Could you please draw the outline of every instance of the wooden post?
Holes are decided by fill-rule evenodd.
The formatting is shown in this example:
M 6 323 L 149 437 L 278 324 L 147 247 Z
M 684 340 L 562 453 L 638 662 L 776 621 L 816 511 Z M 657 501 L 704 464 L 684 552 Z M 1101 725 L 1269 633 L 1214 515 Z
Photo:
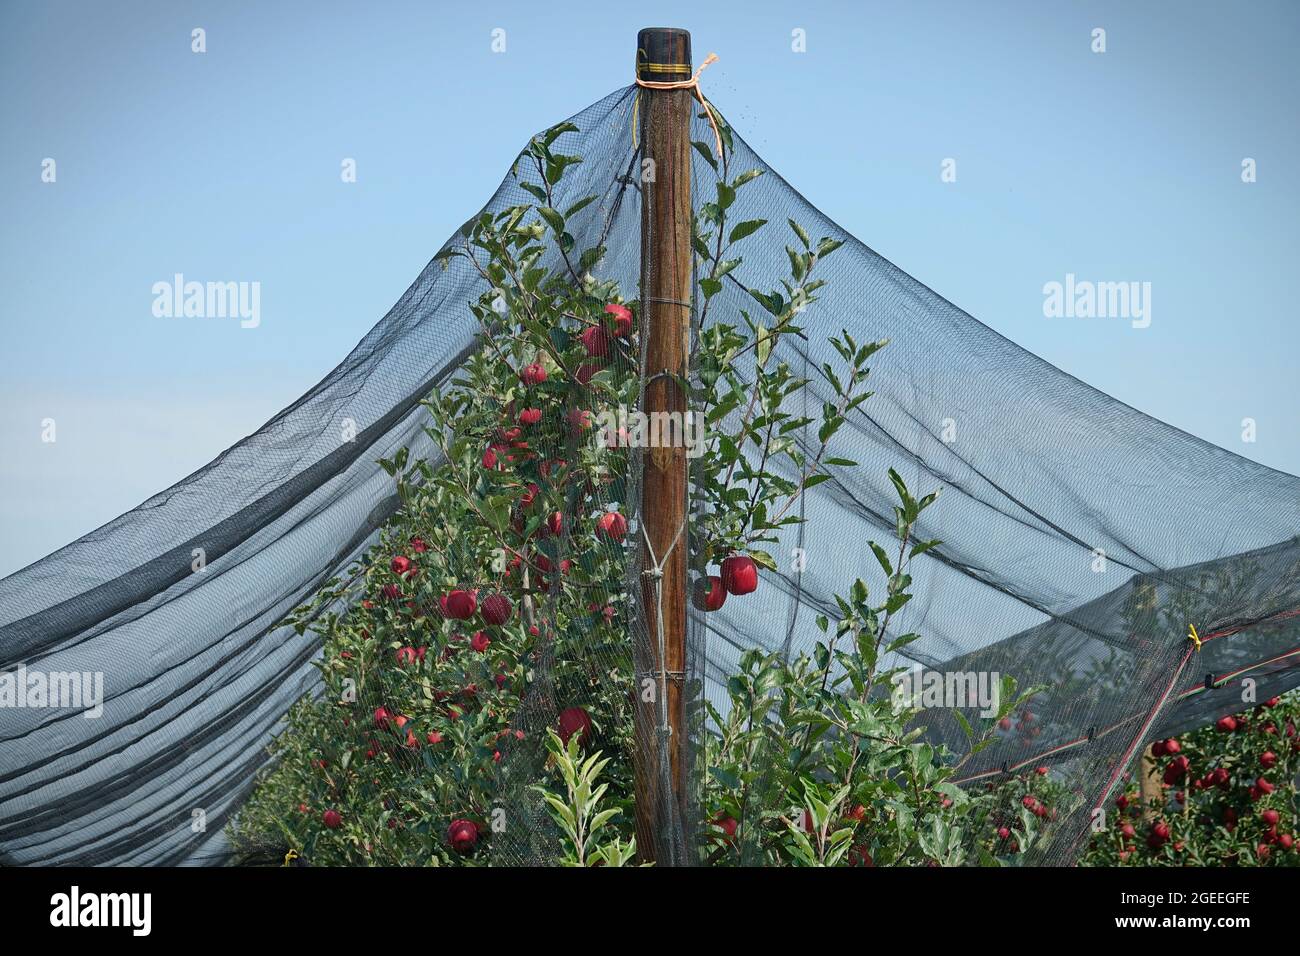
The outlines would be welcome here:
M 641 511 L 653 558 L 642 543 L 645 569 L 662 563 L 662 579 L 644 574 L 642 594 L 648 640 L 638 655 L 636 781 L 636 826 L 638 849 L 643 861 L 656 861 L 658 847 L 679 845 L 685 810 L 685 728 L 683 689 L 687 611 L 687 533 L 681 529 L 687 517 L 687 461 L 684 441 L 674 441 L 672 447 L 647 448 L 644 458 Z M 691 308 L 691 150 L 689 129 L 694 100 L 687 89 L 658 90 L 638 89 L 642 191 L 641 255 L 642 333 L 647 337 L 644 412 L 687 412 L 687 394 L 671 376 L 687 377 Z M 639 79 L 657 82 L 685 81 L 691 77 L 690 34 L 681 29 L 653 28 L 638 32 L 637 69 Z M 670 781 L 664 781 L 659 756 L 662 739 L 669 749 Z M 644 679 L 654 680 L 654 700 L 646 701 Z M 664 651 L 660 659 L 658 631 L 661 607 Z M 663 738 L 664 698 L 670 735 Z M 669 825 L 678 832 L 662 832 Z

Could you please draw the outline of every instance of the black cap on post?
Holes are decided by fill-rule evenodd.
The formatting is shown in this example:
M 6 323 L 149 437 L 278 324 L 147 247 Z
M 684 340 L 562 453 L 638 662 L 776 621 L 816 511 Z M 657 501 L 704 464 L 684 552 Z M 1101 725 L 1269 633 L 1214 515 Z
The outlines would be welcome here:
M 688 31 L 676 28 L 646 28 L 639 31 L 636 64 L 637 78 L 645 81 L 656 82 L 671 82 L 688 80 L 691 75 L 691 39 Z

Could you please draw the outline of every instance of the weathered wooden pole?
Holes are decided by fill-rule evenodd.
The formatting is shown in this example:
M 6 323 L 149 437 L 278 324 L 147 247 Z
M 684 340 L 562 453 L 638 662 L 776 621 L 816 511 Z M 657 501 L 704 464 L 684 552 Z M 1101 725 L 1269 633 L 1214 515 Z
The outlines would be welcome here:
M 642 541 L 644 568 L 662 567 L 662 577 L 644 573 L 642 594 L 648 640 L 638 641 L 637 744 L 635 767 L 637 844 L 642 859 L 670 865 L 679 862 L 669 850 L 682 846 L 686 799 L 686 731 L 683 693 L 687 613 L 687 461 L 682 429 L 676 428 L 671 446 L 645 450 L 641 507 L 649 550 Z M 655 413 L 675 413 L 669 420 L 684 423 L 688 396 L 680 384 L 687 377 L 691 310 L 691 150 L 689 130 L 694 101 L 691 90 L 641 88 L 638 119 L 642 155 L 641 290 L 643 303 L 642 334 L 646 336 L 645 397 L 643 410 L 653 423 Z M 636 64 L 638 79 L 657 83 L 689 81 L 691 74 L 690 34 L 682 29 L 654 28 L 639 31 Z M 661 751 L 666 748 L 668 763 L 661 763 Z M 646 677 L 654 683 L 647 694 Z

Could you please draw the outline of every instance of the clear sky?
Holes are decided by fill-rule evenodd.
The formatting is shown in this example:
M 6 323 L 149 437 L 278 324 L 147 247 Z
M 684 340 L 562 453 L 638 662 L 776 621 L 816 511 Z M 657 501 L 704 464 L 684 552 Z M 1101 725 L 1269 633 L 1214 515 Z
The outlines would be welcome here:
M 791 2 L 614 4 L 605 3 L 57 2 L 0 6 L 0 576 L 35 560 L 192 472 L 296 398 L 333 367 L 403 291 L 448 235 L 488 199 L 526 138 L 631 80 L 636 29 L 665 24 L 692 30 L 697 62 L 710 50 L 721 58 L 703 74 L 705 90 L 762 156 L 826 214 L 907 271 L 1011 339 L 1109 394 L 1207 440 L 1284 471 L 1300 473 L 1294 279 L 1300 258 L 1297 93 L 1300 4 L 1196 2 Z M 1043 286 L 1070 273 L 1087 280 L 1151 282 L 1151 324 L 1044 317 Z M 173 277 L 261 283 L 260 324 L 154 317 L 152 285 Z M 1243 158 L 1256 160 L 1258 182 L 1241 182 Z M 193 28 L 206 30 L 206 53 L 191 52 Z M 941 163 L 956 159 L 957 182 L 941 182 Z M 1257 421 L 1257 441 L 1242 442 L 1242 419 Z M 1106 30 L 1106 53 L 1092 52 L 1094 27 Z M 342 182 L 341 163 L 356 160 L 357 182 Z M 42 420 L 54 419 L 56 442 L 42 441 Z M 44 160 L 55 160 L 56 182 L 42 182 Z M 505 52 L 493 52 L 493 30 L 505 30 Z M 794 30 L 804 30 L 806 52 L 791 49 Z

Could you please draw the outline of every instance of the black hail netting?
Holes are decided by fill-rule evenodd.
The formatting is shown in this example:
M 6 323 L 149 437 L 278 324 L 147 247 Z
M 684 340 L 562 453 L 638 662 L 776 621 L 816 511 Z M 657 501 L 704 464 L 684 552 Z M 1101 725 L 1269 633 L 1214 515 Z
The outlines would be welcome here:
M 902 663 L 943 671 L 996 672 L 1048 689 L 959 774 L 973 784 L 1028 765 L 1051 764 L 1071 795 L 1036 859 L 1061 864 L 1078 856 L 1090 810 L 1105 800 L 1141 742 L 1241 709 L 1239 677 L 1253 677 L 1267 696 L 1300 683 L 1300 480 L 1238 457 L 1143 415 L 1017 347 L 853 239 L 807 202 L 736 137 L 728 169 L 765 172 L 738 192 L 730 221 L 763 219 L 772 224 L 746 241 L 742 262 L 711 301 L 705 323 L 759 311 L 747 288 L 769 289 L 788 271 L 786 219 L 847 243 L 821 267 L 826 286 L 800 319 L 804 336 L 783 335 L 773 356 L 809 379 L 810 417 L 834 394 L 818 369 L 837 359 L 826 338 L 845 328 L 860 341 L 891 340 L 872 362 L 872 396 L 839 432 L 839 452 L 859 463 L 809 491 L 800 505 L 805 523 L 787 529 L 758 591 L 709 614 L 691 611 L 685 681 L 725 708 L 725 683 L 746 648 L 808 653 L 819 637 L 815 616 L 837 614 L 833 597 L 859 576 L 880 594 L 885 582 L 867 541 L 888 541 L 894 522 L 890 466 L 918 493 L 943 488 L 917 533 L 944 542 L 913 565 L 915 599 L 898 615 L 898 630 L 918 632 Z M 319 643 L 277 623 L 330 579 L 348 573 L 399 506 L 392 479 L 374 463 L 402 449 L 439 465 L 421 399 L 453 376 L 479 349 L 479 322 L 467 309 L 489 286 L 469 261 L 435 260 L 343 362 L 300 400 L 204 468 L 123 516 L 0 582 L 0 665 L 6 671 L 103 672 L 106 699 L 99 719 L 66 709 L 0 708 L 0 854 L 12 863 L 162 864 L 219 861 L 227 854 L 222 831 L 268 760 L 266 747 L 293 701 L 319 687 Z M 584 159 L 557 185 L 556 209 L 598 196 L 566 224 L 577 248 L 606 247 L 593 272 L 638 299 L 642 205 L 635 88 L 629 86 L 579 113 L 555 146 Z M 532 791 L 542 760 L 532 734 L 500 764 L 501 801 L 520 825 L 493 848 L 503 862 L 545 861 L 556 840 Z M 628 479 L 603 495 L 628 515 L 625 616 L 638 644 L 654 639 L 638 606 L 644 569 L 636 507 L 643 453 L 633 452 Z M 518 724 L 528 731 L 551 726 L 559 706 L 547 675 L 562 664 L 541 656 Z M 485 208 L 490 213 L 536 200 L 519 185 L 539 177 L 522 161 Z M 717 177 L 703 150 L 692 152 L 693 208 L 715 199 Z M 690 137 L 710 147 L 714 129 L 697 114 Z M 932 722 L 930 732 L 960 750 L 956 727 Z M 792 437 L 815 450 L 817 422 Z M 1199 652 L 1185 637 L 1191 623 L 1205 639 Z M 661 861 L 685 850 L 677 845 L 659 847 Z M 696 716 L 693 743 L 709 728 Z

